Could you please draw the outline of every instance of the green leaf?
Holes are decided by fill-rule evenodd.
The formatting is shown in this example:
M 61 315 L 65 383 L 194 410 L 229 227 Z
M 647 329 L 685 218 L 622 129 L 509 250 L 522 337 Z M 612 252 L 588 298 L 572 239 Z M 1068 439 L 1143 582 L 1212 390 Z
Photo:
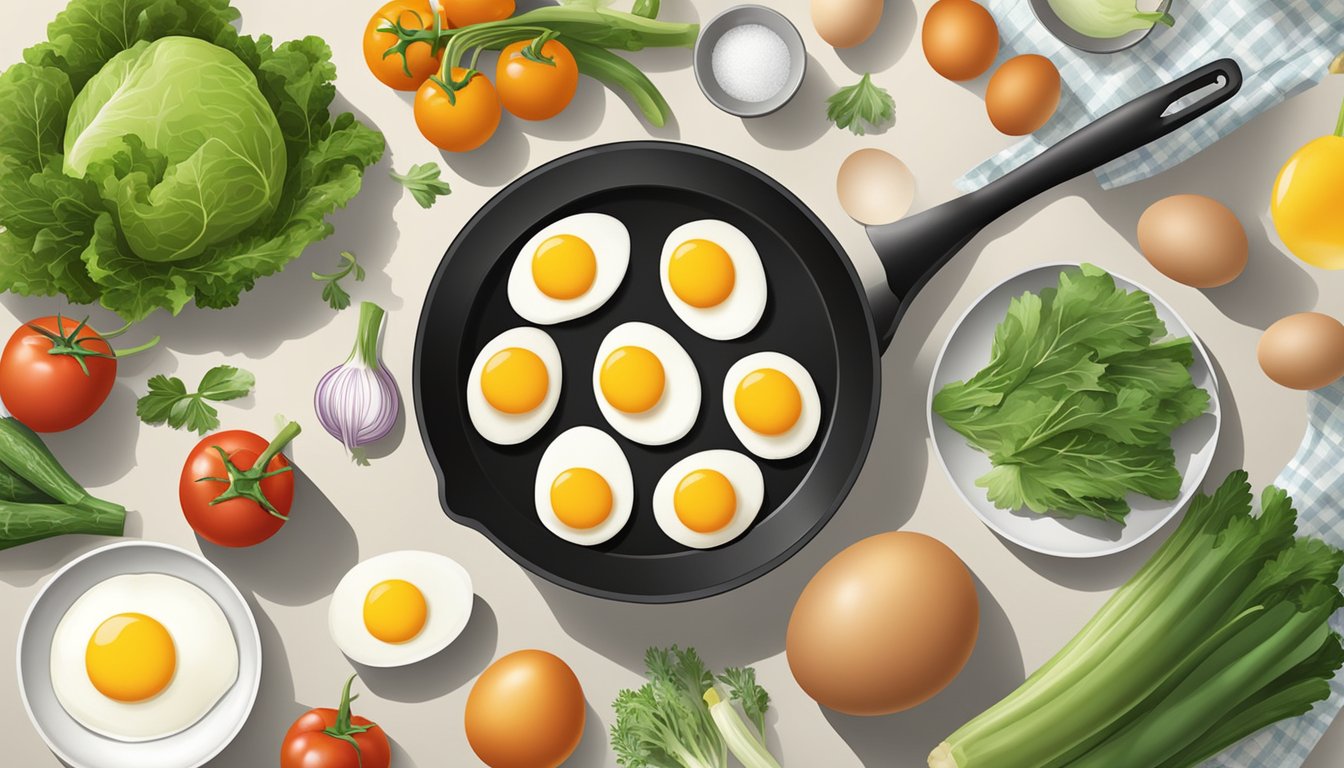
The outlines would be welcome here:
M 203 435 L 220 427 L 217 410 L 206 401 L 225 401 L 241 398 L 249 394 L 255 383 L 255 377 L 249 372 L 229 365 L 222 365 L 211 369 L 203 377 L 197 392 L 189 393 L 182 379 L 159 374 L 150 378 L 148 382 L 149 392 L 137 401 L 137 414 L 143 422 L 155 425 L 166 423 L 174 429 L 186 429 Z
M 365 280 L 365 269 L 358 264 L 356 256 L 347 250 L 340 253 L 343 266 L 335 272 L 323 274 L 315 272 L 311 274 L 312 279 L 323 282 L 322 297 L 329 305 L 333 309 L 338 311 L 347 308 L 350 304 L 350 297 L 347 291 L 341 286 L 339 281 L 347 276 L 352 275 L 355 281 L 359 282 Z
M 764 739 L 765 729 L 764 719 L 770 703 L 770 698 L 765 689 L 757 684 L 755 670 L 750 667 L 741 668 L 734 667 L 725 669 L 718 679 L 729 687 L 730 697 L 741 704 L 743 711 L 755 726 L 759 735 Z
M 423 208 L 428 209 L 434 204 L 439 196 L 445 196 L 451 193 L 451 188 L 447 182 L 440 180 L 441 170 L 437 163 L 431 162 L 412 166 L 404 175 L 391 170 L 389 175 L 408 190 L 417 203 Z
M 864 135 L 867 130 L 879 130 L 890 124 L 894 119 L 895 102 L 889 92 L 873 83 L 870 74 L 864 74 L 859 83 L 842 88 L 827 99 L 827 119 L 841 129 L 847 129 L 857 135 Z

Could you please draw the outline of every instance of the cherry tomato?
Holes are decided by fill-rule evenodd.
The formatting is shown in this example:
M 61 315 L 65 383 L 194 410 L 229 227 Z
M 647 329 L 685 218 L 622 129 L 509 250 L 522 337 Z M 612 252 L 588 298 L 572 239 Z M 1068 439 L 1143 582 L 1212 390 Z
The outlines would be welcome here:
M 180 476 L 179 497 L 186 520 L 199 536 L 217 545 L 231 547 L 252 546 L 273 536 L 286 521 L 293 502 L 294 486 L 292 467 L 281 451 L 300 431 L 299 425 L 291 421 L 270 444 L 256 433 L 240 430 L 218 432 L 202 439 L 189 454 Z
M 352 676 L 345 684 L 339 709 L 323 708 L 313 709 L 300 716 L 289 729 L 283 740 L 280 757 L 280 768 L 389 768 L 391 762 L 390 745 L 383 728 L 363 717 L 350 714 Z
M 365 29 L 363 41 L 363 50 L 365 61 L 373 75 L 384 84 L 397 90 L 414 91 L 430 76 L 437 72 L 441 63 L 441 50 L 435 54 L 431 43 L 413 42 L 406 50 L 405 60 L 400 54 L 383 55 L 400 40 L 395 33 L 378 31 L 396 22 L 409 29 L 433 29 L 434 15 L 428 0 L 392 0 L 371 17 Z M 448 28 L 446 17 L 440 12 L 441 28 Z
M 515 12 L 515 0 L 441 0 L 440 4 L 445 14 L 455 27 L 463 27 L 480 23 L 502 20 L 510 17 Z
M 528 120 L 544 120 L 556 116 L 570 103 L 577 89 L 579 73 L 575 58 L 566 46 L 556 40 L 545 40 L 538 52 L 535 40 L 516 42 L 506 47 L 501 53 L 498 61 L 496 79 L 500 101 L 505 109 L 518 117 Z
M 477 72 L 472 75 L 470 81 L 450 95 L 434 80 L 428 80 L 418 89 L 414 104 L 415 121 L 422 134 L 432 143 L 441 149 L 454 152 L 466 152 L 483 145 L 495 132 L 501 118 L 501 107 L 494 87 L 486 77 Z M 454 82 L 460 82 L 467 77 L 467 69 L 453 68 L 451 77 Z
M 69 429 L 88 419 L 106 400 L 115 382 L 117 361 L 112 349 L 103 337 L 85 323 L 58 315 L 37 319 L 17 329 L 7 343 L 0 358 L 0 399 L 13 417 L 37 432 L 56 432 Z

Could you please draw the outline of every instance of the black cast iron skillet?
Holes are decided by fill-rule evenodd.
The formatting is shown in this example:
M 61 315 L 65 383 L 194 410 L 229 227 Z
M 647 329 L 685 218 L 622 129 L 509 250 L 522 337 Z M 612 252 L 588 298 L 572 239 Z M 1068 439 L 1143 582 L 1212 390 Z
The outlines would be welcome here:
M 989 222 L 1031 197 L 1169 133 L 1229 99 L 1239 88 L 1242 74 L 1232 60 L 1220 60 L 1119 108 L 999 180 L 973 193 L 900 222 L 867 230 L 887 272 L 888 284 L 865 290 L 842 248 L 812 212 L 775 180 L 737 160 L 695 146 L 651 141 L 612 144 L 579 151 L 542 166 L 503 189 L 476 214 L 451 244 L 428 290 L 415 347 L 414 392 L 422 433 L 438 473 L 442 499 L 450 518 L 479 530 L 521 565 L 553 582 L 590 595 L 637 602 L 679 602 L 725 592 L 762 575 L 794 554 L 826 524 L 850 489 L 868 452 L 880 402 L 879 361 L 903 310 L 927 279 Z M 474 359 L 487 340 L 524 322 L 512 311 L 506 293 L 507 273 L 522 246 L 542 225 L 584 210 L 607 213 L 621 219 L 632 235 L 631 267 L 617 294 L 598 311 L 576 321 L 546 327 L 562 352 L 563 383 L 557 412 L 537 435 L 519 446 L 501 447 L 481 439 L 466 414 L 464 388 Z M 745 451 L 731 433 L 720 402 L 726 369 L 746 353 L 777 350 L 795 358 L 812 372 L 824 409 L 820 434 L 803 454 L 785 461 L 760 461 L 766 484 L 766 502 L 751 531 L 723 547 L 690 551 L 665 537 L 654 522 L 649 495 L 665 469 L 690 453 L 717 447 Z M 703 393 L 699 421 L 686 437 L 669 446 L 647 448 L 611 431 L 596 407 L 591 374 L 598 345 L 610 328 L 633 319 L 658 325 L 680 341 L 697 365 Z M 765 315 L 753 333 L 728 343 L 706 340 L 677 320 L 662 294 L 657 269 L 664 238 L 678 225 L 700 218 L 718 218 L 735 225 L 753 240 L 766 266 L 769 296 Z M 626 453 L 635 476 L 636 499 L 631 521 L 614 539 L 598 547 L 579 547 L 553 536 L 540 523 L 533 505 L 534 475 L 540 456 L 555 436 L 576 425 L 592 425 L 610 432 Z M 1172 106 L 1202 90 L 1193 104 Z

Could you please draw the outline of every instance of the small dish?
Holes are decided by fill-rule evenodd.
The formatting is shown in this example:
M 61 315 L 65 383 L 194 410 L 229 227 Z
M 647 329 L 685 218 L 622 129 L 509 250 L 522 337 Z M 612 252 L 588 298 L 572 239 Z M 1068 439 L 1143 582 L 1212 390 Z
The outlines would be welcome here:
M 145 541 L 124 541 L 93 550 L 64 566 L 46 582 L 29 608 L 20 627 L 17 655 L 19 693 L 31 722 L 53 753 L 72 768 L 198 768 L 213 759 L 236 737 L 252 710 L 259 688 L 262 658 L 259 632 L 249 606 L 233 584 L 215 566 L 199 556 L 173 546 Z M 56 698 L 50 679 L 50 646 L 57 625 L 73 602 L 94 585 L 114 576 L 135 573 L 162 573 L 180 578 L 205 591 L 219 606 L 230 624 L 239 655 L 238 680 L 203 718 L 184 731 L 155 741 L 127 742 L 107 738 L 86 729 L 68 715 Z
M 1145 29 L 1135 30 L 1114 38 L 1097 38 L 1082 34 L 1066 24 L 1061 20 L 1050 5 L 1048 0 L 1031 0 L 1030 5 L 1039 22 L 1060 41 L 1074 48 L 1085 52 L 1103 54 L 1116 52 L 1133 47 L 1150 35 L 1155 27 Z M 1169 12 L 1172 0 L 1161 0 L 1154 11 Z
M 780 13 L 765 6 L 748 4 L 730 7 L 716 15 L 702 27 L 694 49 L 694 72 L 701 91 L 715 106 L 728 113 L 740 117 L 760 117 L 776 111 L 789 102 L 800 88 L 806 69 L 807 54 L 802 37 L 794 25 Z M 742 101 L 726 93 L 715 77 L 712 62 L 714 48 L 725 33 L 732 29 L 749 24 L 758 24 L 771 30 L 782 39 L 789 51 L 790 69 L 783 86 L 774 96 L 759 102 Z
M 1182 509 L 1202 484 L 1213 456 L 1222 422 L 1216 375 L 1203 345 L 1180 316 L 1154 292 L 1122 276 L 1111 273 L 1118 287 L 1148 293 L 1170 336 L 1187 336 L 1194 340 L 1195 358 L 1190 370 L 1194 385 L 1210 393 L 1209 412 L 1173 432 L 1172 443 L 1182 480 L 1179 498 L 1173 501 L 1160 501 L 1132 493 L 1128 498 L 1132 509 L 1123 528 L 1110 522 L 1084 517 L 1065 519 L 996 508 L 974 481 L 992 469 L 988 457 L 972 448 L 963 437 L 944 423 L 932 410 L 933 396 L 946 384 L 971 377 L 987 363 L 995 328 L 1006 314 L 1011 300 L 1027 291 L 1038 292 L 1057 283 L 1060 270 L 1079 266 L 1075 263 L 1058 263 L 1035 267 L 1004 280 L 977 299 L 955 324 L 936 361 L 926 404 L 928 424 L 937 457 L 953 486 L 986 526 L 1005 539 L 1033 551 L 1064 558 L 1090 558 L 1114 554 L 1133 547 L 1158 531 Z

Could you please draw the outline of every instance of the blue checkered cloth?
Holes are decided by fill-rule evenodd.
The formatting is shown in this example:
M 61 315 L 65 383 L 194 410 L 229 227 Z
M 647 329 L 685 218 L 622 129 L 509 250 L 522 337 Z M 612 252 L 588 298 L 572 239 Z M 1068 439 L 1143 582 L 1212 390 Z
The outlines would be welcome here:
M 1315 536 L 1337 547 L 1344 548 L 1344 381 L 1309 394 L 1308 428 L 1298 451 L 1274 482 L 1290 494 L 1299 513 L 1298 534 Z M 1220 768 L 1300 768 L 1344 704 L 1344 672 L 1340 672 L 1331 683 L 1332 696 L 1304 715 L 1261 730 L 1208 761 L 1205 765 Z M 1335 630 L 1344 634 L 1344 611 L 1336 612 L 1330 623 Z
M 1159 86 L 1219 58 L 1231 57 L 1239 63 L 1245 77 L 1241 91 L 1229 102 L 1175 132 L 1096 170 L 1102 188 L 1113 188 L 1144 179 L 1183 162 L 1265 110 L 1321 81 L 1332 59 L 1344 49 L 1344 0 L 1178 0 L 1173 4 L 1174 28 L 1159 25 L 1149 37 L 1131 49 L 1109 54 L 1093 54 L 1074 50 L 1057 40 L 1036 18 L 1028 0 L 979 0 L 991 10 L 999 26 L 1001 42 L 999 61 L 1024 52 L 1047 55 L 1059 68 L 1064 89 L 1057 113 L 1043 129 L 978 165 L 955 183 L 963 191 L 974 190 L 1001 176 L 1088 123 Z

